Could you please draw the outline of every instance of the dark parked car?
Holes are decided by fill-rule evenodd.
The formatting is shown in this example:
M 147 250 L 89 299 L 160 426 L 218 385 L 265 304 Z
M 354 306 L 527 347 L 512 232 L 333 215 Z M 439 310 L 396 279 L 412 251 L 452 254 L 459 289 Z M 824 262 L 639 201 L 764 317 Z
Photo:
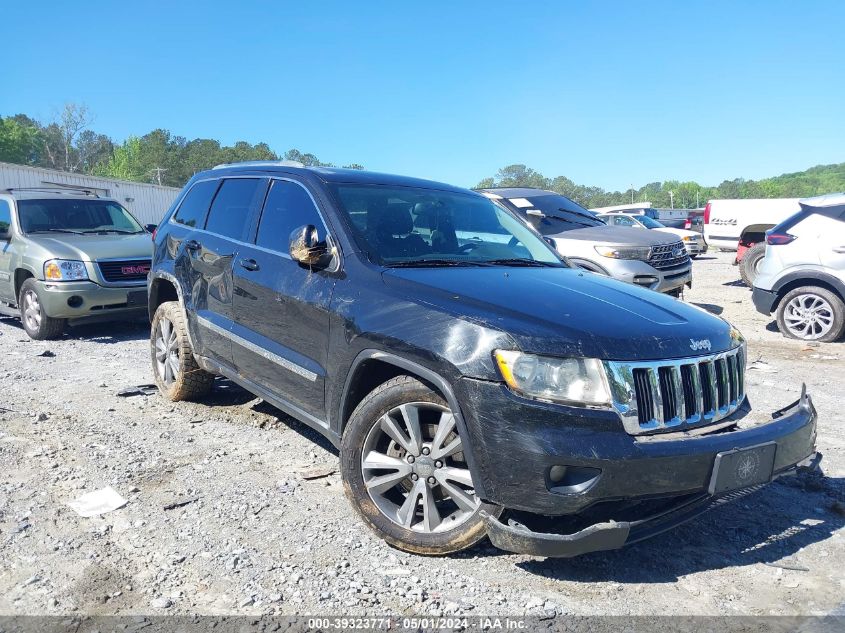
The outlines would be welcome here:
M 420 554 L 443 554 L 468 548 L 487 535 L 501 549 L 561 557 L 614 548 L 648 537 L 815 459 L 816 414 L 807 393 L 765 424 L 748 424 L 744 382 L 746 351 L 742 336 L 724 320 L 660 294 L 567 266 L 541 236 L 511 212 L 476 193 L 436 182 L 350 170 L 298 167 L 283 163 L 234 165 L 200 173 L 189 182 L 157 230 L 149 291 L 153 374 L 162 394 L 172 400 L 202 397 L 221 374 L 322 433 L 339 448 L 345 492 L 363 521 L 393 546 Z

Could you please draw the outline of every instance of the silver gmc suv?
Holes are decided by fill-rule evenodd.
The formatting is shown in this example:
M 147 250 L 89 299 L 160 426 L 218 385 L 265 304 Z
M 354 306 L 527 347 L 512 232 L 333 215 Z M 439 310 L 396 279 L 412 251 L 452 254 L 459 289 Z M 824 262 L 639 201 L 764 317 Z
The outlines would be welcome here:
M 478 191 L 510 211 L 517 213 L 554 245 L 557 251 L 572 263 L 584 269 L 653 290 L 679 296 L 684 287 L 692 285 L 692 263 L 683 242 L 675 235 L 633 228 L 607 226 L 591 212 L 558 193 L 532 188 L 493 188 Z

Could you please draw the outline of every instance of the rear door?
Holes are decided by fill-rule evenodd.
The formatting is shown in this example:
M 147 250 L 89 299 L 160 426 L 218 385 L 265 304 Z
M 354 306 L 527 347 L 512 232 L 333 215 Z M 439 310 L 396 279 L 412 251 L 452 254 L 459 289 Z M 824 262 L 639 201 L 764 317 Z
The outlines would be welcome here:
M 228 178 L 208 187 L 216 190 L 201 230 L 192 230 L 184 236 L 175 263 L 178 277 L 187 291 L 186 299 L 194 326 L 196 353 L 232 365 L 231 331 L 234 313 L 232 268 L 242 242 L 249 232 L 253 216 L 263 199 L 267 181 L 261 178 Z M 200 205 L 208 192 L 201 190 Z M 173 219 L 178 223 L 182 207 Z
M 273 179 L 251 244 L 240 247 L 234 269 L 234 301 L 235 313 L 233 357 L 237 371 L 295 407 L 313 421 L 323 425 L 326 418 L 324 394 L 329 335 L 329 306 L 335 282 L 335 261 L 329 270 L 311 270 L 293 260 L 289 254 L 289 241 L 292 230 L 308 224 L 316 226 L 321 240 L 327 240 L 328 230 L 314 199 L 303 184 L 290 179 Z

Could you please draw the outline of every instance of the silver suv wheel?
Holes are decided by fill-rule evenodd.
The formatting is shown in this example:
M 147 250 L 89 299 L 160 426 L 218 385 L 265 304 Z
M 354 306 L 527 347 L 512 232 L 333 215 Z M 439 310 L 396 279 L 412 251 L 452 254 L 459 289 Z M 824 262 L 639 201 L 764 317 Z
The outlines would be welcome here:
M 798 294 L 785 304 L 783 321 L 786 327 L 795 338 L 807 340 L 816 340 L 822 338 L 832 330 L 834 323 L 834 315 L 832 305 L 824 298 L 814 293 Z

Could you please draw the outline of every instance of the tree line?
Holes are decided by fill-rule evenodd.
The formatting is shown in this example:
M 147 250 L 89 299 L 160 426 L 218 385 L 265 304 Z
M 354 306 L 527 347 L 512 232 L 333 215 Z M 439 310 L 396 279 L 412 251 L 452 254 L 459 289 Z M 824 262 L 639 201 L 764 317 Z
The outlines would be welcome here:
M 755 181 L 741 178 L 724 181 L 717 186 L 703 186 L 694 181 L 682 182 L 674 180 L 650 183 L 635 189 L 624 191 L 608 191 L 600 187 L 579 185 L 564 176 L 549 178 L 523 164 L 510 165 L 500 169 L 494 177 L 486 178 L 477 184 L 475 188 L 508 187 L 533 187 L 555 191 L 588 208 L 627 204 L 634 202 L 650 202 L 656 208 L 697 208 L 703 206 L 708 199 L 765 198 L 798 198 L 845 191 L 845 163 L 816 166 L 801 172 L 791 173 Z
M 320 160 L 313 154 L 294 149 L 278 154 L 265 143 L 252 144 L 241 140 L 228 147 L 216 140 L 201 138 L 190 140 L 164 129 L 156 129 L 142 136 L 132 136 L 118 143 L 106 135 L 92 130 L 93 116 L 85 105 L 68 103 L 52 122 L 43 123 L 25 114 L 0 117 L 0 161 L 134 181 L 180 187 L 195 173 L 222 163 L 256 160 L 295 160 L 311 166 L 335 166 Z M 362 165 L 350 164 L 343 167 L 363 169 Z
M 193 174 L 218 164 L 251 160 L 296 160 L 310 166 L 334 166 L 320 160 L 313 154 L 294 149 L 278 154 L 265 143 L 251 144 L 243 140 L 226 147 L 216 140 L 200 138 L 189 140 L 164 129 L 156 129 L 142 136 L 132 136 L 118 143 L 106 135 L 92 130 L 93 116 L 85 105 L 68 103 L 52 121 L 44 124 L 25 114 L 0 117 L 0 161 L 62 170 L 134 181 L 182 187 Z M 845 163 L 812 167 L 808 170 L 755 181 L 740 178 L 725 181 L 717 186 L 704 186 L 692 181 L 684 182 L 673 180 L 649 183 L 638 188 L 625 191 L 609 191 L 600 187 L 580 185 L 564 176 L 549 178 L 522 163 L 501 168 L 497 174 L 478 183 L 477 188 L 520 186 L 535 187 L 556 191 L 589 208 L 631 203 L 648 201 L 657 207 L 694 208 L 703 205 L 708 199 L 739 198 L 806 197 L 845 190 Z M 350 164 L 343 167 L 363 169 L 360 164 Z

